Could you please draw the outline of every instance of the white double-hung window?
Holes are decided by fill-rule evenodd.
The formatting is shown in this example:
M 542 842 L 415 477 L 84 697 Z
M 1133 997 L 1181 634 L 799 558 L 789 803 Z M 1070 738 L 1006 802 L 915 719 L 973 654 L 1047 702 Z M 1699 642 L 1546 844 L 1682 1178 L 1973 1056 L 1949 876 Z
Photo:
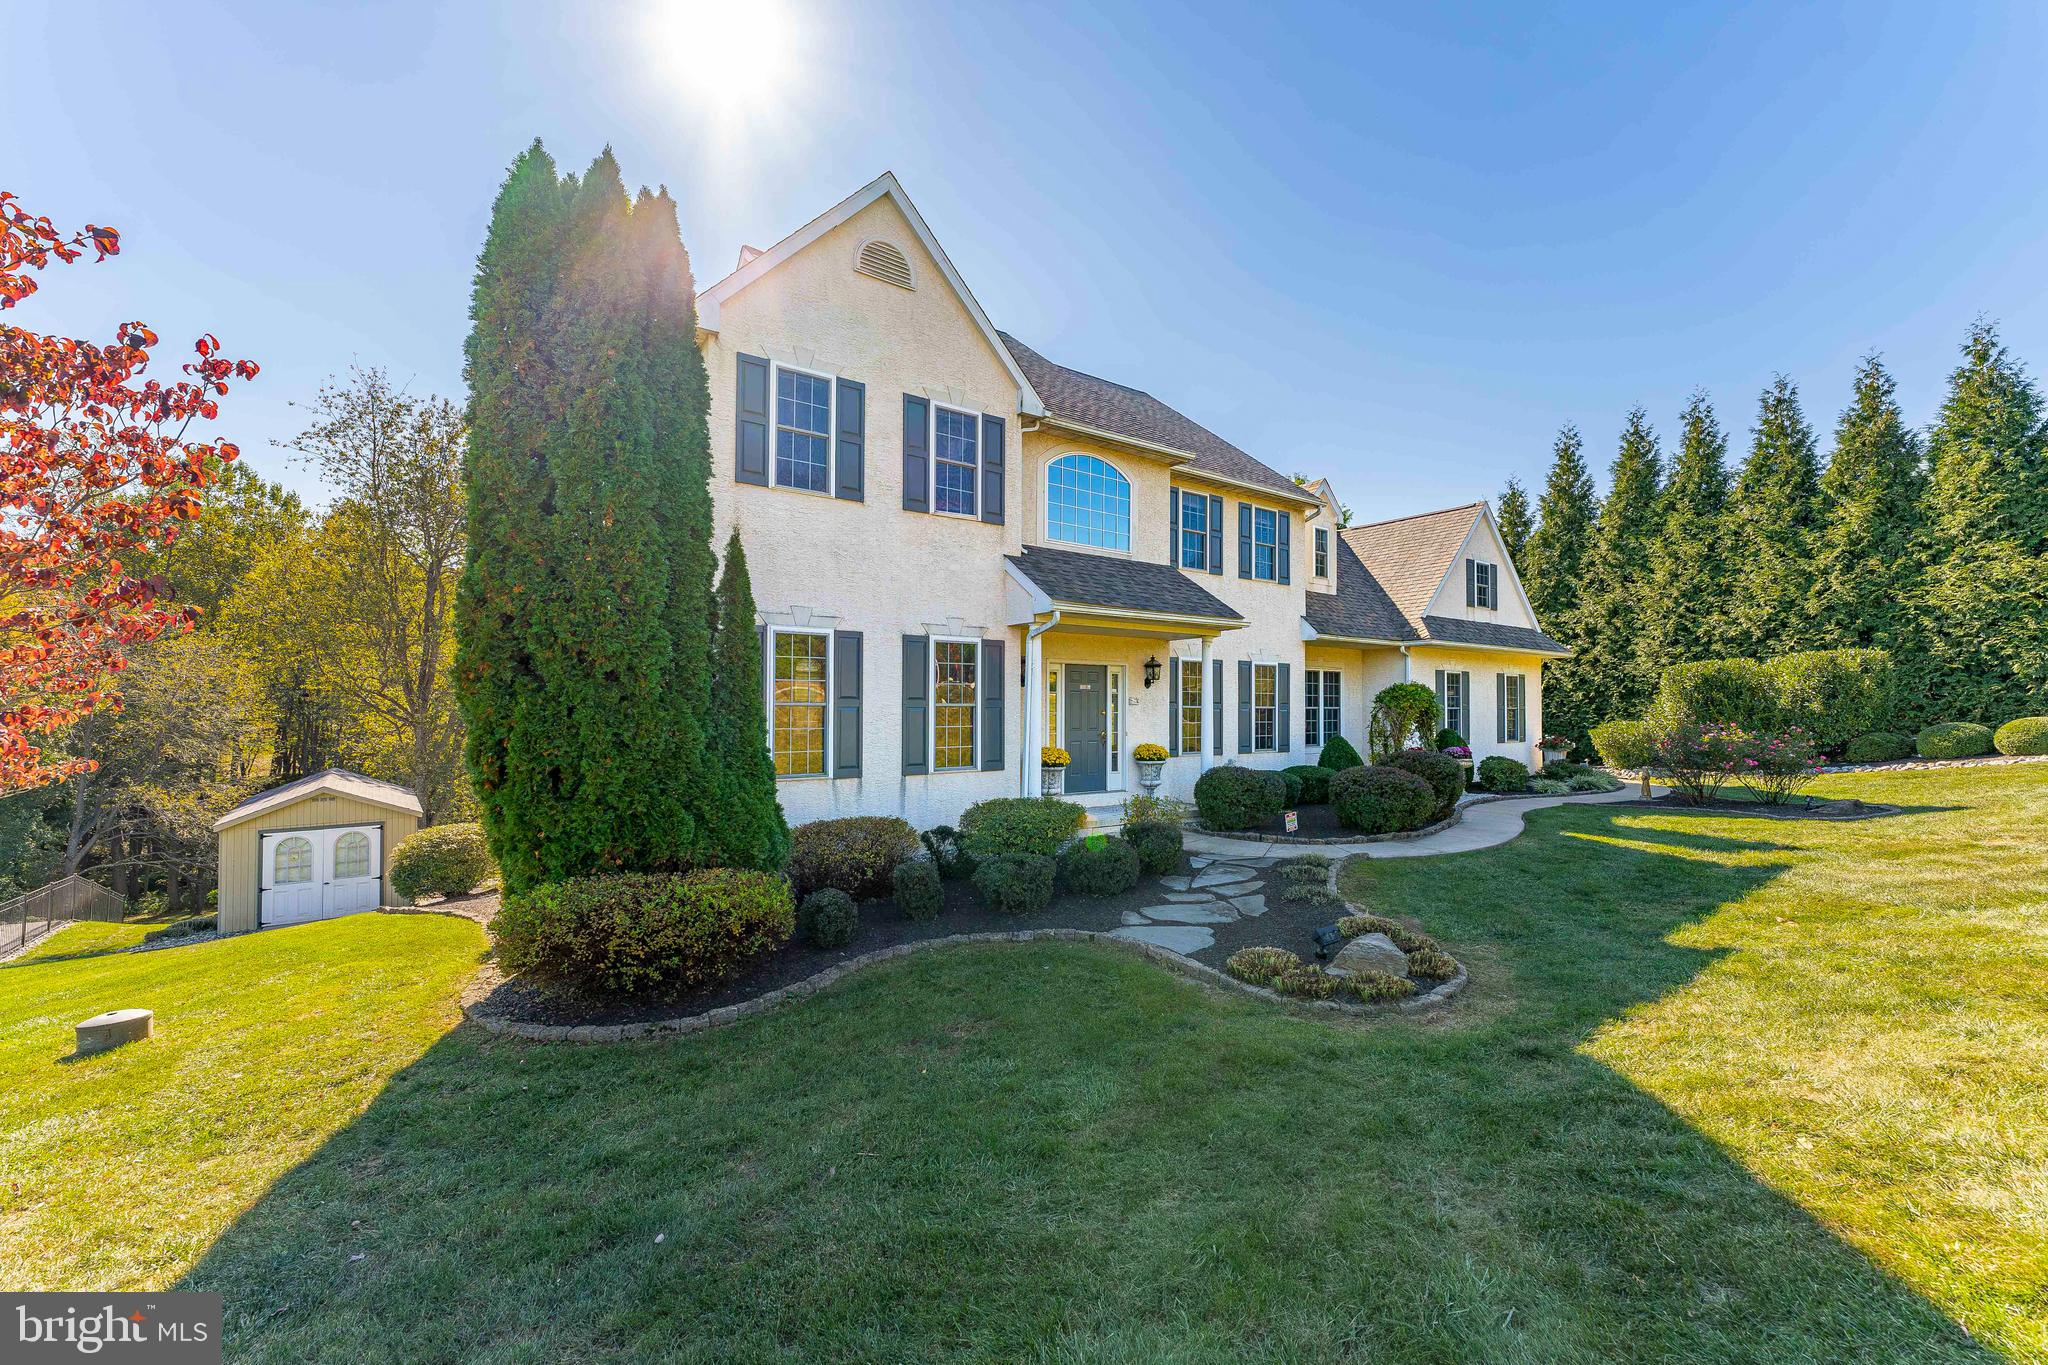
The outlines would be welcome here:
M 977 489 L 979 477 L 979 437 L 981 421 L 979 415 L 933 405 L 933 499 L 932 506 L 936 512 L 971 517 L 977 515 Z
M 1253 751 L 1273 751 L 1277 749 L 1278 725 L 1278 668 L 1276 664 L 1254 664 L 1253 669 L 1252 726 Z
M 1319 746 L 1341 735 L 1341 673 L 1336 670 L 1307 669 L 1304 673 L 1304 745 L 1311 747 Z
M 1202 748 L 1203 734 L 1203 690 L 1204 682 L 1201 662 L 1197 659 L 1180 661 L 1180 677 L 1177 681 L 1179 692 L 1179 748 L 1182 753 L 1199 754 Z
M 821 631 L 770 631 L 770 748 L 777 777 L 824 776 L 827 771 L 830 681 L 830 635 Z
M 775 486 L 822 493 L 830 492 L 831 433 L 833 380 L 826 376 L 777 365 L 775 372 L 776 391 L 773 471 Z
M 1275 581 L 1277 575 L 1278 513 L 1267 508 L 1253 508 L 1253 578 Z
M 932 766 L 934 771 L 974 769 L 977 765 L 977 722 L 980 676 L 980 641 L 936 638 L 932 639 Z

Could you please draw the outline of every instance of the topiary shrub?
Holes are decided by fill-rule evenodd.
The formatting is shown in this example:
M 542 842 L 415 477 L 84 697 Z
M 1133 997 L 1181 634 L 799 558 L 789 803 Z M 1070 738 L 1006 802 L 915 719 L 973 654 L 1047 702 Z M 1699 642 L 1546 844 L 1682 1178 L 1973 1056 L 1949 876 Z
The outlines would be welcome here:
M 1295 765 L 1282 770 L 1284 776 L 1300 786 L 1294 797 L 1296 804 L 1320 805 L 1327 802 L 1331 770 L 1317 765 Z
M 1476 775 L 1483 786 L 1489 791 L 1499 793 L 1519 793 L 1527 790 L 1530 778 L 1528 766 L 1518 761 L 1500 756 L 1492 756 L 1480 761 Z
M 1128 892 L 1137 884 L 1143 868 L 1137 849 L 1124 839 L 1111 835 L 1092 835 L 1075 842 L 1059 856 L 1059 885 L 1070 894 L 1093 896 L 1113 896 Z
M 1469 747 L 1467 739 L 1454 729 L 1446 727 L 1438 730 L 1432 747 L 1439 751 L 1455 748 Z
M 1277 772 L 1284 786 L 1283 810 L 1296 808 L 1300 805 L 1304 786 L 1302 779 L 1285 768 Z
M 1850 740 L 1843 750 L 1842 756 L 1845 761 L 1853 763 L 1873 763 L 1897 761 L 1912 757 L 1915 753 L 1914 739 L 1906 735 L 1885 731 L 1873 731 Z
M 1364 760 L 1353 745 L 1342 735 L 1332 737 L 1323 744 L 1318 759 L 1318 765 L 1334 772 L 1364 765 Z
M 954 827 L 941 824 L 922 832 L 919 838 L 942 878 L 953 879 L 967 876 L 973 871 L 974 861 L 962 847 L 959 833 Z
M 661 993 L 705 987 L 731 979 L 751 959 L 788 941 L 795 921 L 789 886 L 782 877 L 750 870 L 708 869 L 685 874 L 626 874 L 581 878 L 540 885 L 507 897 L 490 927 L 501 966 L 508 972 L 564 982 L 610 993 Z
M 1345 770 L 1333 777 L 1331 802 L 1340 824 L 1365 834 L 1397 833 L 1418 829 L 1428 823 L 1436 808 L 1436 793 L 1426 780 L 1403 769 L 1377 765 Z
M 802 937 L 814 946 L 827 949 L 842 947 L 851 940 L 858 926 L 858 906 L 849 894 L 837 888 L 825 887 L 808 895 L 797 909 L 797 926 Z
M 1205 825 L 1212 830 L 1239 830 L 1254 829 L 1275 819 L 1285 807 L 1286 786 L 1278 773 L 1235 766 L 1211 768 L 1197 779 L 1194 792 L 1197 809 Z
M 1657 727 L 1649 721 L 1629 720 L 1615 720 L 1591 727 L 1591 739 L 1601 758 L 1608 766 L 1630 771 L 1641 771 L 1650 766 L 1658 732 Z
M 1375 970 L 1361 970 L 1343 979 L 1343 986 L 1346 993 L 1366 1004 L 1393 1002 L 1410 998 L 1418 992 L 1410 980 Z
M 856 900 L 879 899 L 893 894 L 893 873 L 898 865 L 917 854 L 920 844 L 915 830 L 901 818 L 885 816 L 858 816 L 823 820 L 802 824 L 792 831 L 788 872 L 797 896 L 804 899 L 817 890 L 831 888 L 839 890 Z
M 969 807 L 961 818 L 960 843 L 967 854 L 978 862 L 1006 854 L 1052 857 L 1070 840 L 1086 820 L 1086 811 L 1080 805 L 1048 797 L 1005 797 L 981 801 Z
M 944 903 L 944 888 L 938 867 L 930 861 L 914 859 L 899 864 L 893 875 L 895 901 L 906 917 L 912 921 L 926 922 L 936 919 L 942 911 Z
M 1459 969 L 1457 962 L 1449 954 L 1434 946 L 1427 946 L 1409 953 L 1408 964 L 1409 976 L 1414 979 L 1441 981 L 1455 977 Z
M 1183 851 L 1183 832 L 1178 825 L 1155 822 L 1141 822 L 1123 827 L 1123 836 L 1137 852 L 1142 869 L 1149 874 L 1164 875 L 1176 872 L 1181 868 Z
M 1433 689 L 1421 683 L 1407 682 L 1390 685 L 1376 694 L 1368 726 L 1368 745 L 1374 763 L 1406 748 L 1422 746 L 1442 724 L 1441 708 Z
M 390 878 L 392 891 L 408 905 L 427 895 L 458 896 L 467 894 L 492 876 L 494 864 L 480 826 L 474 823 L 436 825 L 419 831 L 400 842 L 393 852 Z
M 1438 946 L 1432 938 L 1385 917 L 1369 914 L 1357 914 L 1344 917 L 1338 921 L 1339 932 L 1349 939 L 1371 933 L 1383 933 L 1405 953 L 1413 953 Z
M 1455 807 L 1465 787 L 1464 771 L 1461 762 L 1445 753 L 1410 748 L 1386 759 L 1386 765 L 1413 773 L 1429 784 L 1436 797 L 1436 818 L 1447 816 Z
M 1266 986 L 1287 972 L 1300 969 L 1304 964 L 1295 953 L 1278 947 L 1256 946 L 1238 950 L 1224 962 L 1224 971 L 1237 979 L 1253 985 Z
M 1968 722 L 1939 722 L 1923 728 L 1914 739 L 1919 757 L 1934 759 L 1956 759 L 1980 756 L 1992 752 L 1993 732 L 1986 726 Z
M 1999 727 L 1994 734 L 1993 741 L 1998 752 L 2007 755 L 2048 755 L 2048 717 L 2023 717 L 2009 721 Z
M 1056 866 L 1054 858 L 1033 854 L 1006 853 L 997 855 L 982 862 L 971 879 L 991 909 L 1003 914 L 1020 915 L 1041 911 L 1049 905 L 1053 894 Z

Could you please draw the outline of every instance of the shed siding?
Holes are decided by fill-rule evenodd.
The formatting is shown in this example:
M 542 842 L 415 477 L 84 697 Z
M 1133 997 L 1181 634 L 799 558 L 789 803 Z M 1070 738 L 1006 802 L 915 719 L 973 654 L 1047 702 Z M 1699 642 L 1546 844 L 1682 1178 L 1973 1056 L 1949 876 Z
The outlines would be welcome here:
M 350 797 L 318 792 L 220 832 L 218 922 L 221 934 L 248 932 L 259 928 L 260 895 L 259 836 L 266 831 L 360 825 L 382 825 L 384 894 L 389 898 L 389 878 L 395 847 L 418 829 L 417 815 Z

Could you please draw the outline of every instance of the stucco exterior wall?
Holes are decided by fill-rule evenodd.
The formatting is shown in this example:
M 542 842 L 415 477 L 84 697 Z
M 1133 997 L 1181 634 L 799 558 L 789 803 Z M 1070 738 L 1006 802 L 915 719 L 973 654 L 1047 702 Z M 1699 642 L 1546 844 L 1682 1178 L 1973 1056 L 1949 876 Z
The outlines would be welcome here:
M 1006 624 L 1003 558 L 1023 544 L 1022 448 L 1017 386 L 894 203 L 884 197 L 721 304 L 720 331 L 703 342 L 711 392 L 710 436 L 716 545 L 737 525 L 745 545 L 757 610 L 767 624 L 857 630 L 864 636 L 862 775 L 858 778 L 789 778 L 778 783 L 778 795 L 791 824 L 847 814 L 896 813 L 922 827 L 951 820 L 972 801 L 1018 792 L 1021 633 Z M 866 386 L 864 502 L 735 481 L 737 363 L 741 352 L 856 381 Z M 1003 639 L 1007 647 L 1002 685 L 1006 690 L 1004 771 L 902 774 L 901 637 L 934 633 Z M 904 393 L 1005 420 L 1005 524 L 902 510 L 902 420 Z M 854 272 L 856 251 L 870 237 L 890 240 L 910 259 L 916 287 L 910 291 Z
M 380 825 L 385 901 L 391 903 L 389 876 L 396 845 L 418 830 L 418 815 L 333 793 L 315 793 L 227 828 L 219 833 L 217 921 L 221 934 L 245 933 L 260 928 L 260 835 L 265 831 Z
M 1166 465 L 1054 429 L 1042 428 L 1024 434 L 1024 475 L 1021 503 L 1025 511 L 1021 529 L 1025 543 L 1114 555 L 1118 557 L 1158 563 L 1169 562 L 1169 470 Z M 1047 533 L 1047 467 L 1054 459 L 1076 453 L 1094 456 L 1112 465 L 1131 485 L 1131 549 L 1125 553 L 1050 538 Z
M 1530 629 L 1539 626 L 1517 573 L 1488 515 L 1478 517 L 1451 564 L 1447 577 L 1425 610 L 1425 614 Z M 1466 605 L 1464 560 L 1471 558 L 1497 565 L 1501 578 L 1498 607 L 1493 609 Z
M 1535 760 L 1536 741 L 1542 735 L 1542 657 L 1483 650 L 1460 650 L 1418 645 L 1412 649 L 1413 680 L 1433 687 L 1435 669 L 1470 672 L 1473 696 L 1472 715 L 1465 732 L 1476 762 L 1495 755 L 1511 758 L 1534 767 L 1540 766 Z M 1528 731 L 1526 740 L 1502 742 L 1498 738 L 1498 674 L 1521 674 L 1526 680 L 1528 696 L 1525 708 Z

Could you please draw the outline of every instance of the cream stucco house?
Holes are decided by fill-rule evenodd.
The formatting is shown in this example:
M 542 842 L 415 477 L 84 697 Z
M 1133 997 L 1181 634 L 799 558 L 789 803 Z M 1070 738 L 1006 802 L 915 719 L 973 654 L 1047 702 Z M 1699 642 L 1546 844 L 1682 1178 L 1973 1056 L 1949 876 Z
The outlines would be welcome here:
M 1039 747 L 1054 743 L 1072 754 L 1066 790 L 1106 821 L 1138 783 L 1132 750 L 1148 741 L 1168 748 L 1164 793 L 1188 798 L 1201 770 L 1225 763 L 1274 768 L 1312 761 L 1331 734 L 1362 743 L 1372 695 L 1405 678 L 1432 684 L 1476 754 L 1530 759 L 1541 726 L 1542 663 L 1567 652 L 1541 630 L 1484 504 L 1344 528 L 1327 482 L 1302 486 L 1143 391 L 1060 366 L 992 325 L 893 176 L 886 174 L 700 292 L 700 340 L 710 373 L 717 543 L 736 525 L 746 546 L 763 635 L 770 741 L 790 822 L 852 814 L 897 813 L 921 827 L 954 820 L 973 801 L 1040 790 Z

